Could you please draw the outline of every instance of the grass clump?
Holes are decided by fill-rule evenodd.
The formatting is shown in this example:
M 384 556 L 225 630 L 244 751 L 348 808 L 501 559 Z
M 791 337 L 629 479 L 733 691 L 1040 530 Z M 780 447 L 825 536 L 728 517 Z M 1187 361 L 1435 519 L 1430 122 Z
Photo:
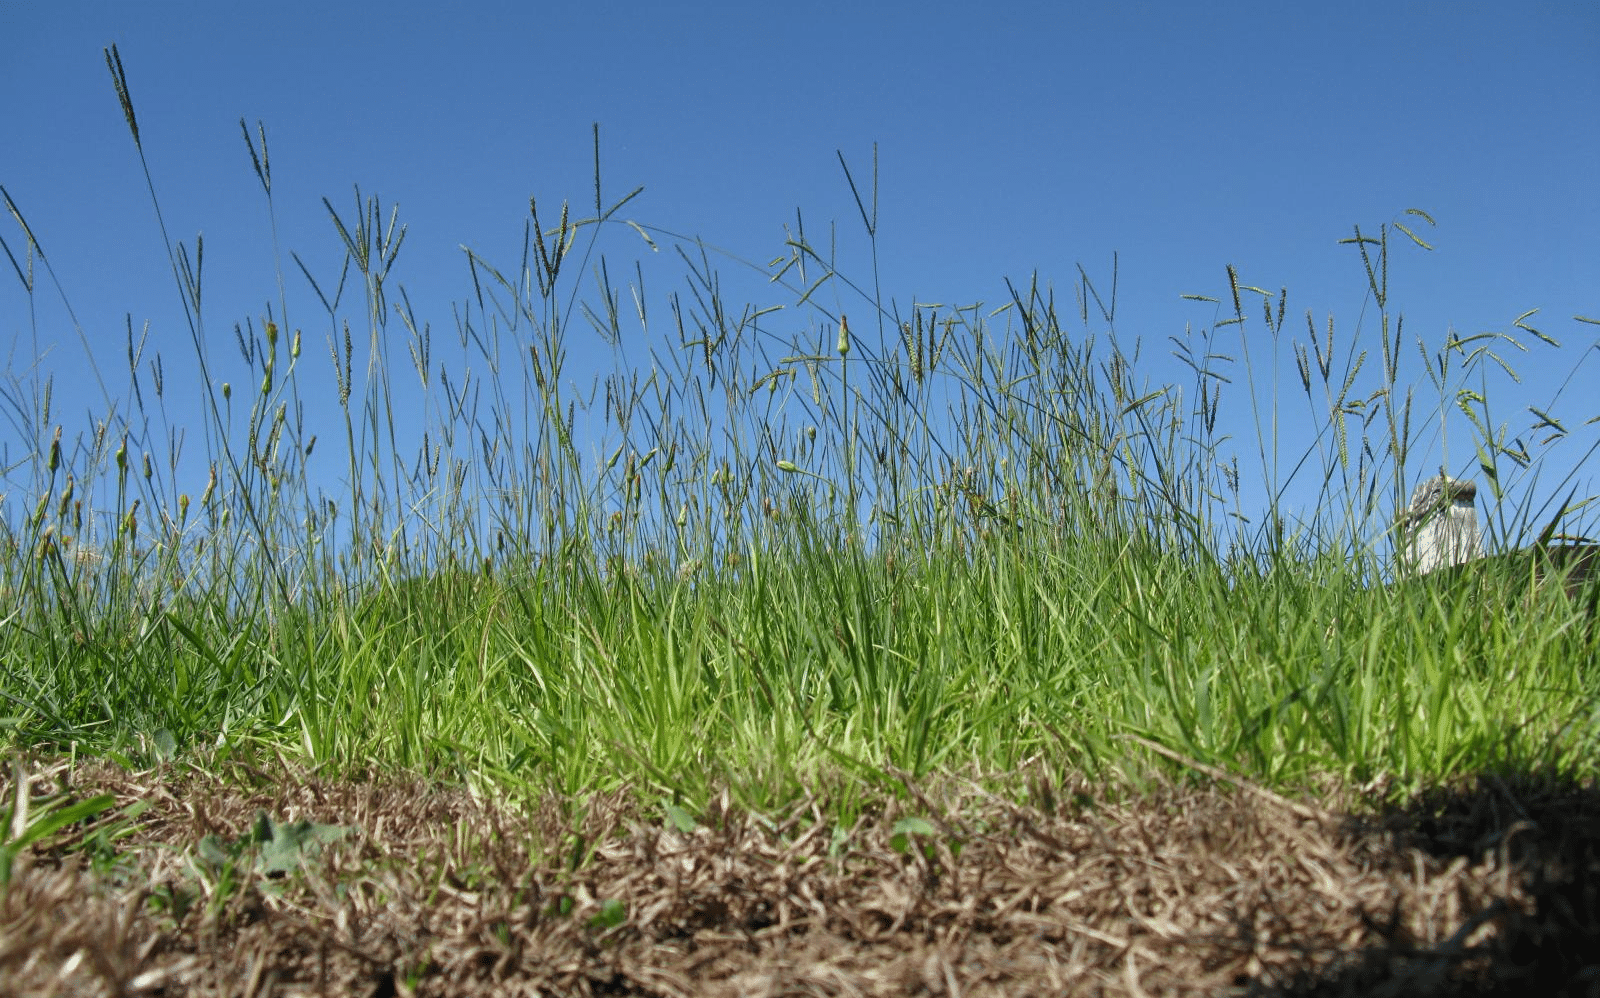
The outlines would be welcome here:
M 788 300 L 738 308 L 725 300 L 707 246 L 620 218 L 637 191 L 608 204 L 601 196 L 597 131 L 594 213 L 548 226 L 532 203 L 515 269 L 466 253 L 467 299 L 451 339 L 415 315 L 396 270 L 406 228 L 376 197 L 327 211 L 345 257 L 338 275 L 315 275 L 292 253 L 312 303 L 279 303 L 236 327 L 237 358 L 218 359 L 188 249 L 169 249 L 191 334 L 203 463 L 161 446 L 171 384 L 160 356 L 131 343 L 128 394 L 76 429 L 53 406 L 52 382 L 12 382 L 7 397 L 26 456 L 9 470 L 0 566 L 5 737 L 14 745 L 86 748 L 136 761 L 204 748 L 218 758 L 283 753 L 316 770 L 404 769 L 537 794 L 630 791 L 700 806 L 726 790 L 753 809 L 780 808 L 824 787 L 843 816 L 867 794 L 939 771 L 998 778 L 1043 764 L 1069 774 L 1144 780 L 1171 763 L 1138 741 L 1273 787 L 1393 780 L 1407 787 L 1494 767 L 1548 768 L 1583 779 L 1595 775 L 1596 640 L 1580 593 L 1541 592 L 1535 605 L 1491 593 L 1492 613 L 1453 590 L 1386 586 L 1389 519 L 1417 475 L 1419 439 L 1443 417 L 1422 415 L 1403 373 L 1407 345 L 1386 281 L 1392 239 L 1432 220 L 1419 213 L 1350 240 L 1377 312 L 1376 344 L 1329 324 L 1293 346 L 1300 390 L 1322 429 L 1293 463 L 1279 459 L 1276 368 L 1250 356 L 1250 343 L 1285 337 L 1287 296 L 1248 286 L 1231 267 L 1211 325 L 1176 342 L 1183 378 L 1154 381 L 1116 329 L 1116 302 L 1080 271 L 1072 315 L 1038 281 L 1016 288 L 1001 309 L 894 302 L 852 283 L 798 226 L 767 276 Z M 1440 399 L 1464 411 L 1493 497 L 1537 470 L 1540 454 L 1500 432 L 1477 381 L 1514 335 L 1451 339 L 1423 357 Z M 601 246 L 617 230 L 679 245 L 685 280 L 661 315 L 638 275 L 626 315 Z M 1220 421 L 1224 382 L 1243 379 L 1255 417 L 1262 511 Z M 269 212 L 273 209 L 265 130 L 244 131 Z M 580 334 L 612 348 L 614 369 L 590 370 L 572 357 Z M 1499 537 L 1511 542 L 1543 511 L 1499 511 Z M 127 76 L 107 57 L 142 162 Z M 12 260 L 44 257 L 7 193 L 24 240 Z M 870 247 L 878 227 L 860 198 Z

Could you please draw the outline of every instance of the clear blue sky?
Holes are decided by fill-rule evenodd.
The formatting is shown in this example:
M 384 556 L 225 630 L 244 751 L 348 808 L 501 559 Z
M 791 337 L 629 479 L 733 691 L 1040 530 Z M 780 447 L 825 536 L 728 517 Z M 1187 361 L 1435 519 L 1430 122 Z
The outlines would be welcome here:
M 263 198 L 239 130 L 240 117 L 267 128 L 291 325 L 306 327 L 311 350 L 325 356 L 326 319 L 287 253 L 296 250 L 320 279 L 336 273 L 341 251 L 321 198 L 348 213 L 354 184 L 398 207 L 409 229 L 396 272 L 419 315 L 452 334 L 451 304 L 470 294 L 461 244 L 513 269 L 530 194 L 555 218 L 561 201 L 593 205 L 591 123 L 600 123 L 606 200 L 643 185 L 624 215 L 765 261 L 777 255 L 798 207 L 814 241 L 835 221 L 845 270 L 867 283 L 866 240 L 836 152 L 868 183 L 875 142 L 880 156 L 879 247 L 885 296 L 895 302 L 1004 303 L 1005 281 L 1038 273 L 1069 299 L 1077 264 L 1108 285 L 1112 253 L 1120 255 L 1118 336 L 1143 341 L 1151 377 L 1177 377 L 1166 338 L 1224 317 L 1181 294 L 1226 295 L 1225 264 L 1236 264 L 1245 283 L 1290 291 L 1288 333 L 1303 340 L 1306 310 L 1378 350 L 1358 258 L 1336 240 L 1424 208 L 1438 226 L 1417 225 L 1434 252 L 1399 245 L 1390 277 L 1407 332 L 1437 346 L 1447 332 L 1507 331 L 1522 312 L 1564 346 L 1517 360 L 1525 383 L 1508 387 L 1499 411 L 1516 434 L 1575 369 L 1576 381 L 1556 406 L 1574 428 L 1597 412 L 1597 328 L 1571 318 L 1600 315 L 1600 7 L 1592 3 L 1500 3 L 560 4 L 78 3 L 0 1 L 0 90 L 5 108 L 0 179 L 42 244 L 113 394 L 124 384 L 125 322 L 150 326 L 153 347 L 174 358 L 188 352 L 188 333 L 145 185 L 101 52 L 119 46 L 168 230 L 187 245 L 205 233 L 206 330 L 223 377 L 234 363 L 233 324 L 278 308 L 277 272 Z M 104 409 L 84 362 L 84 348 L 45 277 L 31 303 L 8 266 L 0 266 L 0 317 L 10 378 L 52 371 L 81 409 Z M 652 293 L 682 286 L 675 255 L 623 240 L 610 243 L 614 278 L 642 254 Z M 1284 350 L 1284 431 L 1304 430 L 1305 408 Z M 0 426 L 8 466 L 36 447 L 11 413 Z M 1472 473 L 1468 439 L 1451 428 L 1451 471 Z M 1569 467 L 1596 438 L 1593 425 L 1557 450 Z M 13 254 L 26 246 L 14 221 L 0 219 Z M 1249 424 L 1239 422 L 1241 460 L 1252 460 Z M 1578 483 L 1600 492 L 1591 461 Z

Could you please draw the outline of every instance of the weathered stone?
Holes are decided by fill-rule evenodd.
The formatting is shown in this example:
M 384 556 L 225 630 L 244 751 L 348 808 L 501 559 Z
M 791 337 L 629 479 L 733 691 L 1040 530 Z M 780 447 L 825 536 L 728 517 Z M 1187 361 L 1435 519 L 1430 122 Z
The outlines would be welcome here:
M 1414 492 L 1410 506 L 1399 516 L 1399 576 L 1403 579 L 1431 575 L 1450 585 L 1466 577 L 1493 579 L 1515 586 L 1523 579 L 1533 586 L 1549 578 L 1561 579 L 1569 595 L 1576 598 L 1588 591 L 1586 587 L 1600 572 L 1600 545 L 1588 543 L 1542 544 L 1519 550 L 1486 555 L 1475 509 L 1476 487 L 1472 482 L 1455 480 L 1442 474 L 1422 482 Z
M 1403 578 L 1420 575 L 1483 557 L 1484 550 L 1475 507 L 1476 486 L 1471 481 L 1459 481 L 1442 474 L 1419 484 L 1413 494 L 1410 506 L 1400 517 L 1399 573 Z

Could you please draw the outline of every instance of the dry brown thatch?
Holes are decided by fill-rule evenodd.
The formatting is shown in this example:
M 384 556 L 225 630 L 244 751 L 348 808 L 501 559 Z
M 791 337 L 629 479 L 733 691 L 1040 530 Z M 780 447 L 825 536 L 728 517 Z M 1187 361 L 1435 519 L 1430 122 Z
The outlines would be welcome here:
M 1362 820 L 1257 793 L 1172 787 L 1124 800 L 1097 797 L 1084 786 L 1032 791 L 1043 806 L 1021 806 L 951 780 L 938 798 L 888 799 L 849 829 L 832 826 L 815 800 L 768 820 L 718 801 L 685 832 L 618 797 L 591 800 L 583 811 L 553 798 L 521 815 L 457 791 L 418 784 L 333 782 L 291 774 L 123 773 L 103 766 L 70 773 L 60 767 L 44 776 L 68 782 L 75 797 L 106 789 L 125 802 L 151 802 L 119 845 L 120 863 L 96 875 L 70 839 L 23 859 L 0 905 L 0 992 L 22 995 L 1089 995 L 1592 993 L 1600 986 L 1600 797 L 1593 787 L 1486 778 Z M 300 873 L 277 879 L 248 874 L 230 891 L 193 858 L 204 835 L 243 836 L 261 811 L 287 822 L 307 818 L 354 828 Z M 932 833 L 896 840 L 897 820 L 923 818 Z

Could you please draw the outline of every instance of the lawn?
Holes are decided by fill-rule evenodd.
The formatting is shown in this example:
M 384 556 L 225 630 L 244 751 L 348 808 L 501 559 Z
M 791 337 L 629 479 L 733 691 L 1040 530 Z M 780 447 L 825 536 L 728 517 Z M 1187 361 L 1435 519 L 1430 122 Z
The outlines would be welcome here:
M 995 311 L 918 305 L 900 312 L 850 281 L 798 233 L 770 269 L 779 305 L 725 303 L 707 247 L 690 247 L 668 320 L 623 308 L 595 246 L 603 230 L 662 238 L 598 199 L 591 215 L 532 211 L 518 270 L 468 254 L 469 299 L 452 338 L 396 308 L 391 275 L 403 233 L 377 197 L 328 214 L 346 257 L 341 275 L 313 277 L 304 330 L 265 315 L 241 324 L 228 372 L 207 348 L 198 271 L 174 248 L 200 379 L 181 391 L 130 349 L 129 391 L 76 431 L 51 382 L 11 378 L 4 397 L 29 451 L 8 470 L 0 551 L 0 737 L 4 745 L 0 974 L 15 993 L 472 994 L 1195 993 L 1592 985 L 1596 934 L 1597 643 L 1594 587 L 1533 586 L 1517 571 L 1395 583 L 1393 519 L 1415 481 L 1428 421 L 1456 406 L 1472 425 L 1486 496 L 1573 439 L 1551 415 L 1533 452 L 1501 431 L 1475 377 L 1505 343 L 1556 349 L 1535 327 L 1420 346 L 1430 377 L 1419 392 L 1387 279 L 1390 253 L 1424 250 L 1421 211 L 1347 239 L 1372 315 L 1293 339 L 1282 293 L 1251 287 L 1228 267 L 1213 326 L 1176 343 L 1187 381 L 1154 381 L 1116 331 L 1116 301 L 1080 271 L 1071 314 L 1036 280 Z M 1298 398 L 1322 427 L 1307 450 L 1283 461 L 1249 347 L 1266 337 L 1293 344 Z M 1576 491 L 1559 510 L 1499 510 L 1515 536 L 1582 532 Z M 582 391 L 571 351 L 580 334 L 632 347 Z M 1260 437 L 1242 447 L 1217 429 L 1234 391 L 1256 409 Z M 167 396 L 194 404 L 200 463 L 172 446 Z M 269 209 L 265 135 L 245 133 Z M 7 195 L 22 237 L 13 262 L 40 251 Z

